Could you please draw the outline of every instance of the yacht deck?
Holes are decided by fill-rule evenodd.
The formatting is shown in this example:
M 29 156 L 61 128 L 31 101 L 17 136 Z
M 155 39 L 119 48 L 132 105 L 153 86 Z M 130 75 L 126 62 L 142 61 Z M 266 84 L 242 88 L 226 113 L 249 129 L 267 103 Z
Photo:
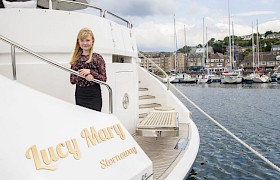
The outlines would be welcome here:
M 181 124 L 183 123 L 179 124 L 179 136 L 175 137 L 146 137 L 138 136 L 134 135 L 134 138 L 141 147 L 152 161 L 153 163 L 153 170 L 154 174 L 153 175 L 154 179 L 165 179 L 173 168 L 174 167 L 175 167 L 180 158 L 184 153 L 184 152 L 188 147 L 188 142 L 190 131 L 190 129 L 189 124 Z

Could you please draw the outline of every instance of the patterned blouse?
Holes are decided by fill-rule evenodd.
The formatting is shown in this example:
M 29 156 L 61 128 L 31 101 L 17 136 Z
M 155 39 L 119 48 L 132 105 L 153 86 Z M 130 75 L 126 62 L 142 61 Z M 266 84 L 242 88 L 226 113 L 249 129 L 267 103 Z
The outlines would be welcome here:
M 77 71 L 80 69 L 90 69 L 90 74 L 93 75 L 94 79 L 95 79 L 106 82 L 107 78 L 106 73 L 106 66 L 105 62 L 103 58 L 100 54 L 96 53 L 93 53 L 92 59 L 93 59 L 90 63 L 86 63 L 87 60 L 89 55 L 82 55 L 80 59 L 78 60 L 76 64 L 72 64 L 70 68 L 76 71 Z M 85 78 L 79 77 L 73 74 L 70 75 L 70 80 L 71 84 L 76 84 L 81 87 L 86 87 L 93 86 L 95 83 L 91 81 L 87 81 Z

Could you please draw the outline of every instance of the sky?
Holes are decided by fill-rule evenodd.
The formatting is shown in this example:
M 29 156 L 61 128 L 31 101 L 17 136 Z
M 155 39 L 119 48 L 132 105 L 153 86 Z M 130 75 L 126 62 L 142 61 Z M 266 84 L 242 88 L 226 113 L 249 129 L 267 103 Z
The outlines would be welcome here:
M 279 0 L 91 0 L 91 4 L 98 6 L 116 14 L 133 23 L 133 31 L 135 35 L 139 51 L 167 51 L 171 52 L 186 45 L 191 46 L 195 46 L 199 44 L 203 44 L 203 33 L 204 35 L 204 43 L 211 38 L 218 40 L 222 40 L 229 35 L 229 23 L 231 27 L 231 33 L 237 36 L 248 35 L 252 33 L 252 29 L 256 33 L 258 23 L 258 30 L 260 34 L 270 30 L 276 32 L 280 32 L 280 7 Z M 175 16 L 175 22 L 176 36 L 174 34 L 174 14 Z M 203 18 L 204 20 L 204 34 L 203 31 Z M 174 40 L 175 36 L 177 39 L 177 44 Z M 230 24 L 229 21 L 229 13 L 230 15 Z

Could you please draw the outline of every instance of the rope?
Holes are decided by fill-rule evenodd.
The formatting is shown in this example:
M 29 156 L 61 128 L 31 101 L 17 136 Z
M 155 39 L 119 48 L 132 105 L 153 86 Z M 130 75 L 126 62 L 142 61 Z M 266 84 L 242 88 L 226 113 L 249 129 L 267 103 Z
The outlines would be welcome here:
M 225 131 L 225 132 L 231 136 L 248 149 L 256 155 L 261 159 L 264 161 L 270 166 L 279 172 L 280 172 L 280 168 L 276 165 L 270 161 L 262 155 L 247 144 L 232 133 L 223 126 L 213 118 L 204 111 L 193 102 L 187 97 L 179 90 L 173 85 L 170 85 L 180 94 L 196 108 L 203 114 L 207 117 L 214 123 L 219 127 Z

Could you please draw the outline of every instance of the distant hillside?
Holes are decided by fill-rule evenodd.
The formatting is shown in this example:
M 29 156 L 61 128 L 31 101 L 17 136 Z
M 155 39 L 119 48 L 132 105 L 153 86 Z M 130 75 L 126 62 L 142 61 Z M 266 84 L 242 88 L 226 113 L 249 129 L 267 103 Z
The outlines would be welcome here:
M 280 45 L 280 32 L 276 32 L 268 31 L 264 34 L 258 34 L 260 47 L 260 52 L 269 52 L 271 49 L 272 45 Z M 221 40 L 216 40 L 215 38 L 211 38 L 208 42 L 208 46 L 212 46 L 215 54 L 216 52 L 224 54 L 229 44 L 229 38 L 228 36 Z M 240 36 L 231 36 L 231 40 L 234 40 L 234 45 L 242 47 L 245 49 L 245 55 L 251 51 L 252 43 L 252 36 L 248 34 L 249 38 L 245 38 Z M 181 48 L 177 51 L 184 53 L 190 51 L 191 47 L 189 46 L 185 46 Z M 254 37 L 254 43 L 256 46 L 257 35 L 255 32 Z M 202 45 L 200 44 L 196 46 L 198 47 L 202 47 Z

